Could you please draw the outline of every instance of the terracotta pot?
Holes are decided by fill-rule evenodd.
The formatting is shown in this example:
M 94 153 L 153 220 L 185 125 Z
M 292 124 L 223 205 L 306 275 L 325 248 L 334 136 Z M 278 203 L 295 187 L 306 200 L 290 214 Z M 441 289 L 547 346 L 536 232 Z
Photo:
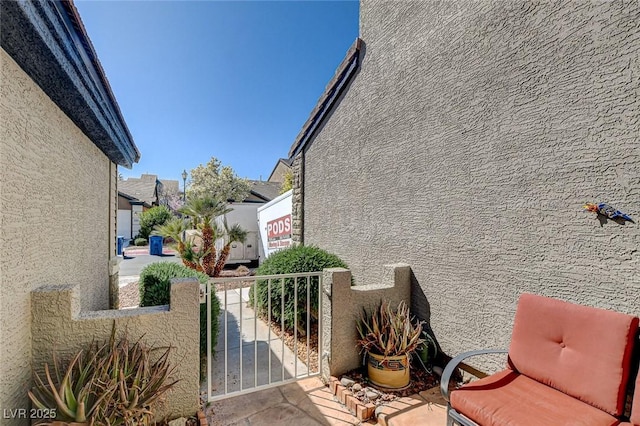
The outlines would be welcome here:
M 390 356 L 386 356 L 368 353 L 368 359 L 367 363 L 369 380 L 376 385 L 389 388 L 401 388 L 407 386 L 410 380 L 410 364 L 408 355 Z

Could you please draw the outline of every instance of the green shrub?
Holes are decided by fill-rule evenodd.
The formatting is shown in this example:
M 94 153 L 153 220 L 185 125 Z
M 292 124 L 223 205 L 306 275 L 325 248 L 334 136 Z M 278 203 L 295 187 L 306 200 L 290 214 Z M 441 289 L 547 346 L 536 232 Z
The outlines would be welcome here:
M 340 267 L 347 268 L 346 264 L 337 256 L 314 246 L 306 246 L 298 245 L 277 252 L 269 256 L 257 270 L 255 275 L 271 275 L 310 272 L 321 272 L 324 268 Z M 294 328 L 295 310 L 295 303 L 294 278 L 271 280 L 271 319 L 281 323 L 282 319 L 282 300 L 284 300 L 284 328 L 291 332 Z M 307 278 L 297 278 L 297 302 L 298 330 L 305 330 L 307 323 L 307 311 L 306 307 L 307 287 Z M 257 280 L 257 309 L 260 314 L 267 315 L 269 299 L 269 285 L 267 280 Z M 318 277 L 309 279 L 310 316 L 313 320 L 317 320 L 318 302 Z M 251 286 L 250 293 L 250 304 L 254 305 L 254 290 Z M 284 293 L 282 286 L 284 282 Z
M 143 238 L 136 238 L 134 241 L 134 245 L 137 246 L 146 246 L 148 242 L 147 239 Z
M 168 221 L 173 218 L 173 215 L 167 206 L 155 206 L 141 213 L 139 217 L 140 229 L 137 237 L 148 239 L 151 233 L 156 225 L 164 225 Z
M 197 278 L 200 283 L 206 284 L 208 280 L 208 276 L 202 273 L 176 263 L 164 262 L 148 264 L 141 272 L 139 281 L 140 303 L 140 307 L 170 304 L 170 280 L 174 278 L 188 278 L 192 277 Z M 213 354 L 217 342 L 218 332 L 218 319 L 220 311 L 220 302 L 215 292 L 211 299 L 211 344 L 210 348 Z M 207 330 L 206 323 L 206 304 L 200 304 L 200 352 L 201 358 L 206 358 L 206 334 Z

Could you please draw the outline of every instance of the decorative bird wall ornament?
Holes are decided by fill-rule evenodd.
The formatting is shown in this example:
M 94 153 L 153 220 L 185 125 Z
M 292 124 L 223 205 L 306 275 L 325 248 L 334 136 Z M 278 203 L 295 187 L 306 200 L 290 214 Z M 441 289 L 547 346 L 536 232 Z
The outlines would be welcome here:
M 587 203 L 582 207 L 588 211 L 597 213 L 606 217 L 613 220 L 618 220 L 623 222 L 628 221 L 635 223 L 630 216 L 605 203 L 601 203 L 597 204 L 593 203 Z

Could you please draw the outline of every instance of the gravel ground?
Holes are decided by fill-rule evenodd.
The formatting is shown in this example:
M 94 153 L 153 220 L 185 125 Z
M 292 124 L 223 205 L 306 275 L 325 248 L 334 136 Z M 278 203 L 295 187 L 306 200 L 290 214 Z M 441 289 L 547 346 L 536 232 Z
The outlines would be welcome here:
M 133 308 L 138 307 L 140 302 L 138 282 L 136 281 L 128 284 L 124 286 L 119 288 L 119 305 L 120 309 Z
M 352 370 L 338 378 L 342 380 L 345 378 L 354 382 L 358 385 L 356 390 L 351 386 L 349 386 L 353 392 L 355 397 L 364 403 L 372 403 L 377 406 L 386 404 L 400 397 L 406 397 L 434 387 L 439 384 L 439 377 L 434 373 L 425 371 L 424 369 L 414 364 L 410 369 L 411 379 L 409 385 L 401 390 L 393 391 L 395 390 L 384 389 L 374 385 L 368 381 L 365 367 Z M 367 388 L 372 388 L 373 392 L 367 392 Z M 373 395 L 373 399 L 369 398 L 368 394 Z
M 138 280 L 133 281 L 128 277 L 123 277 L 121 283 L 128 281 L 132 281 L 120 287 L 119 288 L 119 305 L 120 309 L 134 308 L 139 306 L 140 302 Z M 239 266 L 236 270 L 225 270 L 221 272 L 221 277 L 238 277 L 251 275 L 252 271 L 244 266 Z M 251 281 L 245 281 L 237 283 L 231 283 L 227 284 L 227 290 L 251 285 Z M 217 291 L 222 290 L 222 286 L 218 285 Z

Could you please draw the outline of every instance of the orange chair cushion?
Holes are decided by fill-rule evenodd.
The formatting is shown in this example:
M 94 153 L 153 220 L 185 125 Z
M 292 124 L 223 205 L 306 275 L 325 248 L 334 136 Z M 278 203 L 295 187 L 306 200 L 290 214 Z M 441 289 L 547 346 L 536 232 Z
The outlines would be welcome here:
M 632 424 L 640 426 L 640 372 L 639 370 L 636 378 L 634 395 L 633 399 L 632 404 L 631 418 L 630 419 Z
M 524 293 L 518 302 L 509 354 L 511 365 L 515 370 L 539 382 L 547 385 L 615 416 L 621 415 L 624 408 L 625 392 L 630 372 L 633 343 L 638 327 L 638 318 L 616 312 L 573 304 L 550 298 Z
M 619 424 L 618 419 L 602 411 L 563 393 L 511 370 L 506 370 L 480 380 L 470 383 L 451 393 L 451 406 L 457 411 L 482 426 L 499 425 L 537 426 L 544 425 L 576 425 L 585 426 L 606 425 L 610 426 Z

